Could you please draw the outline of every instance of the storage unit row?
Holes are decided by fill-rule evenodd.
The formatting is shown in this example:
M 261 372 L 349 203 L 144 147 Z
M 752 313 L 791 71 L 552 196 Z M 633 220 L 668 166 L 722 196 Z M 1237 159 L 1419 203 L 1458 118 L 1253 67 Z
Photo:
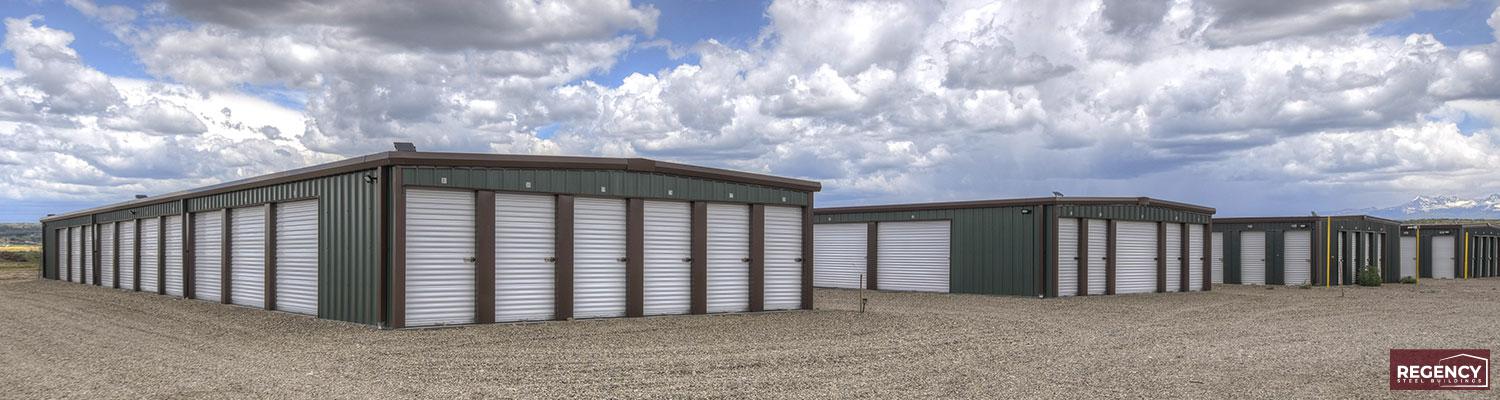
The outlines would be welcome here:
M 1195 291 L 1210 289 L 1208 228 L 1214 209 L 1145 198 L 1048 198 L 815 209 L 815 287 L 1042 296 L 1062 296 Z
M 44 219 L 44 278 L 305 314 L 390 328 L 513 321 L 801 309 L 812 308 L 811 217 L 815 182 L 637 159 L 399 152 L 379 154 Z
M 1375 267 L 1384 282 L 1398 282 L 1402 275 L 1387 261 L 1401 259 L 1406 250 L 1396 242 L 1399 222 L 1368 216 L 1338 216 L 1322 217 L 1301 217 L 1215 218 L 1211 245 L 1220 256 L 1211 260 L 1217 283 L 1257 285 L 1317 286 L 1352 285 L 1359 267 Z
M 1444 279 L 1461 279 L 1500 276 L 1500 241 L 1500 227 L 1481 224 L 1468 225 L 1410 225 L 1401 227 L 1400 238 L 1400 247 L 1402 254 L 1399 273 L 1401 277 Z

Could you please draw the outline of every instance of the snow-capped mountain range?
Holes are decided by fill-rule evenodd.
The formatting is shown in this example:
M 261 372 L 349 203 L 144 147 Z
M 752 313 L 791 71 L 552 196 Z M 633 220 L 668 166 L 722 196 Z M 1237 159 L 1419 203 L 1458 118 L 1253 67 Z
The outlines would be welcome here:
M 1337 211 L 1329 214 L 1336 215 L 1367 215 L 1398 220 L 1421 219 L 1500 219 L 1500 194 L 1493 194 L 1487 197 L 1478 199 L 1466 199 L 1456 196 L 1418 196 L 1406 204 L 1383 208 L 1374 207 L 1359 209 L 1349 209 Z

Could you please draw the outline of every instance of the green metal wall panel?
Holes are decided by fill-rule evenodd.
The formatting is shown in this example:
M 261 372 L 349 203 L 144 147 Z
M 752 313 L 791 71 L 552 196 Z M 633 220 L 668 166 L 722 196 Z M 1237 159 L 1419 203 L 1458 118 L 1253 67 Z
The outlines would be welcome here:
M 808 192 L 663 174 L 628 171 L 596 170 L 563 170 L 427 167 L 402 167 L 403 183 L 410 186 L 446 187 L 503 191 L 548 193 L 614 197 L 773 204 L 806 206 L 809 198 Z
M 1344 265 L 1333 265 L 1334 273 L 1329 273 L 1329 253 L 1336 253 L 1337 235 L 1352 232 L 1386 234 L 1380 250 L 1384 261 L 1384 282 L 1399 282 L 1400 239 L 1401 233 L 1400 225 L 1360 219 L 1336 219 L 1332 220 L 1333 237 L 1331 243 L 1326 230 L 1330 223 L 1325 219 L 1314 222 L 1289 222 L 1215 223 L 1212 231 L 1225 233 L 1224 278 L 1226 283 L 1238 284 L 1240 267 L 1238 238 L 1241 231 L 1267 231 L 1267 283 L 1281 282 L 1281 271 L 1285 269 L 1283 233 L 1290 230 L 1310 230 L 1314 232 L 1314 269 L 1325 273 L 1314 273 L 1314 281 L 1321 283 L 1326 275 L 1336 277 L 1338 268 L 1354 265 L 1354 258 L 1350 256 Z M 1234 247 L 1230 248 L 1230 237 L 1234 237 Z M 1360 261 L 1369 257 L 1360 253 Z M 1345 284 L 1335 280 L 1334 285 Z
M 58 245 L 57 238 L 57 230 L 51 227 L 51 224 L 43 224 L 43 241 L 42 254 L 43 258 L 42 273 L 42 278 L 57 279 L 57 270 L 58 261 L 56 255 L 56 250 Z
M 96 220 L 101 223 L 147 218 L 152 218 L 165 215 L 175 215 L 180 214 L 181 201 L 169 201 L 167 202 L 154 204 L 122 210 L 99 214 L 96 215 Z
M 198 212 L 263 204 L 317 198 L 319 202 L 319 318 L 375 325 L 380 324 L 379 301 L 382 269 L 379 202 L 383 185 L 365 182 L 365 174 L 374 175 L 376 170 L 364 171 L 189 199 L 188 210 Z
M 996 294 L 1033 296 L 1037 294 L 1038 266 L 1044 259 L 1039 250 L 1038 230 L 1044 219 L 1040 206 L 899 212 L 863 213 L 820 215 L 815 217 L 816 223 L 869 222 L 892 222 L 930 220 L 951 220 L 950 269 L 950 291 L 956 293 Z
M 1150 206 L 1130 205 L 1058 205 L 1059 216 L 1063 218 L 1085 218 L 1108 219 L 1131 221 L 1155 221 L 1199 224 L 1208 224 L 1213 217 L 1210 215 Z

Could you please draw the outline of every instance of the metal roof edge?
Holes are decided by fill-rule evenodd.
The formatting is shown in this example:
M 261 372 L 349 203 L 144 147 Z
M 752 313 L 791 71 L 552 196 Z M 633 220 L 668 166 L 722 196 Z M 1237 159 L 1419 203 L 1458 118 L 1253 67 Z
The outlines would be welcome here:
M 950 209 L 959 209 L 1051 205 L 1135 205 L 1160 207 L 1184 211 L 1211 214 L 1217 212 L 1214 208 L 1145 197 L 1042 197 L 1038 198 L 1028 198 L 941 202 L 857 206 L 818 208 L 813 209 L 815 214 L 838 214 L 872 212 L 893 212 Z

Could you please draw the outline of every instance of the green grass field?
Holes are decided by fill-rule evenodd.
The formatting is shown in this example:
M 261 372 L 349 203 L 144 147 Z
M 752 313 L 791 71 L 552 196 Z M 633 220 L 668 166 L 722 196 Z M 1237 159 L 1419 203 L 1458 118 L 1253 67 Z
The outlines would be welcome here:
M 41 260 L 40 246 L 34 245 L 5 245 L 0 247 L 0 269 L 34 269 L 39 267 Z

